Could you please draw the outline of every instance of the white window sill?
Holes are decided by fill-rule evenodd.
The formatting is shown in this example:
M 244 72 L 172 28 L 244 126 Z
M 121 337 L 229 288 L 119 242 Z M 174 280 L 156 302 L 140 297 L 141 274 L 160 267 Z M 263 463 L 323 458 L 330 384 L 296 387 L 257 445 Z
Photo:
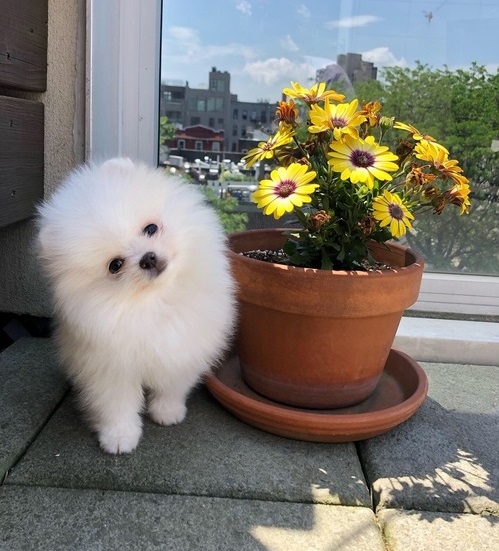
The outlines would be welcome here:
M 499 366 L 499 323 L 488 322 L 438 319 L 416 317 L 402 317 L 393 346 L 409 355 L 417 361 L 426 361 L 435 362 Z
M 465 274 L 439 273 L 428 273 L 424 272 L 420 293 L 417 302 L 413 305 L 412 309 L 421 311 L 453 313 L 466 315 L 499 316 L 499 276 L 485 276 Z

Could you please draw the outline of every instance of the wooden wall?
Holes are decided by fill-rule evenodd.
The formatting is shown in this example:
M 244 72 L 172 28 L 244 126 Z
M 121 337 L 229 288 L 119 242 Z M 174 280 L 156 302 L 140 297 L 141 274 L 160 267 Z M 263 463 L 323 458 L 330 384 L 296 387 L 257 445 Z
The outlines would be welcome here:
M 48 20 L 48 0 L 0 0 L 0 89 L 8 90 L 8 95 L 0 95 L 0 226 L 4 226 L 31 216 L 35 205 L 43 196 L 44 172 L 44 107 L 42 103 L 14 97 L 27 92 L 42 92 L 46 90 L 47 82 L 47 42 Z

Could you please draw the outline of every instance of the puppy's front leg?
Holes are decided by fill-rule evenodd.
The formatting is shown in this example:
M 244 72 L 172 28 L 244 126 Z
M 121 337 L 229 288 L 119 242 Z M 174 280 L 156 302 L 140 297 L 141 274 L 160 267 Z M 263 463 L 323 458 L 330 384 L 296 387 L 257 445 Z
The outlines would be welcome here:
M 184 420 L 187 411 L 186 404 L 187 396 L 192 385 L 189 383 L 177 381 L 170 381 L 168 385 L 162 385 L 152 389 L 150 393 L 148 409 L 150 418 L 155 422 L 161 425 L 170 425 L 179 423 Z
M 123 378 L 103 383 L 102 379 L 98 384 L 87 384 L 81 390 L 84 407 L 89 416 L 91 424 L 98 435 L 100 446 L 107 452 L 112 454 L 131 453 L 137 446 L 142 433 L 142 421 L 140 413 L 143 406 L 143 393 L 141 385 L 137 382 L 132 382 Z

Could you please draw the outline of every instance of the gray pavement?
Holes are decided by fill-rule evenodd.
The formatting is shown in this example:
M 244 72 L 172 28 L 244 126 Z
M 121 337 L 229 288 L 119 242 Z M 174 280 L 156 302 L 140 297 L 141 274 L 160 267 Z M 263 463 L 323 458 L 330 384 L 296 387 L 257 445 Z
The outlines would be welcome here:
M 192 392 L 186 421 L 175 427 L 160 427 L 146 420 L 141 444 L 133 454 L 114 457 L 102 452 L 75 407 L 74 397 L 58 372 L 51 343 L 43 339 L 23 339 L 0 354 L 0 551 L 111 550 L 264 550 L 385 551 L 498 551 L 499 541 L 499 366 L 482 366 L 422 363 L 430 382 L 429 396 L 415 416 L 389 433 L 360 443 L 332 444 L 306 443 L 274 436 L 245 425 L 224 410 L 202 386 Z

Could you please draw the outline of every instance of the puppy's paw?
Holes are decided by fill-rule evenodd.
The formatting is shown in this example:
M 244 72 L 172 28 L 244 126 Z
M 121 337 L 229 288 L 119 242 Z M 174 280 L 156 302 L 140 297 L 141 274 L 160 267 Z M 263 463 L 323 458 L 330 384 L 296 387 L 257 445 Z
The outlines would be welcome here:
M 142 432 L 141 426 L 134 423 L 121 423 L 113 426 L 105 427 L 99 431 L 98 436 L 99 442 L 103 450 L 111 454 L 122 454 L 129 453 L 135 450 L 139 442 Z
M 153 421 L 161 425 L 170 425 L 179 423 L 184 420 L 187 410 L 185 403 L 181 402 L 173 402 L 169 400 L 156 398 L 157 399 L 152 399 L 149 405 L 149 415 Z

